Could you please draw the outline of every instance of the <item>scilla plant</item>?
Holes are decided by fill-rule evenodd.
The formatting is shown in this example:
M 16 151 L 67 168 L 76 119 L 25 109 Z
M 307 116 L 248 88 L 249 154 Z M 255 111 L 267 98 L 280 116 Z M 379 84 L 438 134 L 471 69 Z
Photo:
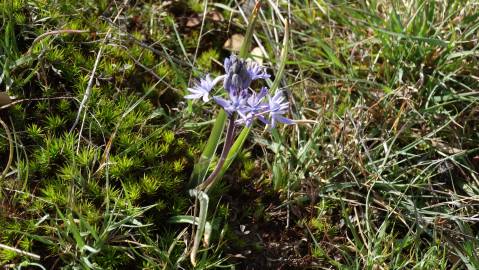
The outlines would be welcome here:
M 202 236 L 206 245 L 208 245 L 211 232 L 211 225 L 207 221 L 208 205 L 209 201 L 208 192 L 220 178 L 240 151 L 255 121 L 265 124 L 271 129 L 275 128 L 278 123 L 287 124 L 295 123 L 286 117 L 289 105 L 282 91 L 278 89 L 284 68 L 287 52 L 288 36 L 288 23 L 284 21 L 285 29 L 281 57 L 274 82 L 270 83 L 270 89 L 264 86 L 257 91 L 251 88 L 252 82 L 256 80 L 267 80 L 271 76 L 266 72 L 266 68 L 251 60 L 246 59 L 251 44 L 254 25 L 256 21 L 258 12 L 260 6 L 258 1 L 249 20 L 244 42 L 238 56 L 232 55 L 224 60 L 224 74 L 213 78 L 209 75 L 202 78 L 192 87 L 188 89 L 188 93 L 184 98 L 192 100 L 199 100 L 203 102 L 215 102 L 221 109 L 217 117 L 206 146 L 198 162 L 195 166 L 192 176 L 192 181 L 196 187 L 190 190 L 190 195 L 196 197 L 199 202 L 199 216 L 195 207 L 193 216 L 176 216 L 170 221 L 178 223 L 189 223 L 197 226 L 192 247 L 190 251 L 190 260 L 193 266 L 197 264 L 196 257 Z M 226 133 L 221 154 L 212 172 L 206 177 L 210 163 L 215 155 L 215 151 L 225 128 Z M 222 86 L 222 95 L 212 97 L 213 89 Z M 235 137 L 236 131 L 240 126 L 243 130 Z
M 265 79 L 270 77 L 265 68 L 253 61 L 248 61 L 240 58 L 232 54 L 230 57 L 225 59 L 224 64 L 225 74 L 213 79 L 208 75 L 192 88 L 187 88 L 191 93 L 185 96 L 186 99 L 200 99 L 206 102 L 212 99 L 226 111 L 228 124 L 227 124 L 225 140 L 220 158 L 214 170 L 204 182 L 197 186 L 197 189 L 208 191 L 214 183 L 224 164 L 233 144 L 236 126 L 245 126 L 249 128 L 253 123 L 257 119 L 264 124 L 274 128 L 277 123 L 290 124 L 294 123 L 283 115 L 287 113 L 289 106 L 283 95 L 282 91 L 278 90 L 272 95 L 270 95 L 267 87 L 263 87 L 257 92 L 250 88 L 252 81 L 260 79 Z M 223 81 L 223 87 L 227 95 L 227 99 L 220 96 L 209 97 L 211 90 L 221 81 Z

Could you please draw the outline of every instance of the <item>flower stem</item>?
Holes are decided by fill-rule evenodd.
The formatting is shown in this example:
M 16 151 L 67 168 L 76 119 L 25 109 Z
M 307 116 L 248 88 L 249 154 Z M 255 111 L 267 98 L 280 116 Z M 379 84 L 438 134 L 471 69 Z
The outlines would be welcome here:
M 220 172 L 226 160 L 228 154 L 231 148 L 233 142 L 235 126 L 235 122 L 230 115 L 228 118 L 229 123 L 227 129 L 226 136 L 221 155 L 219 160 L 214 170 L 210 175 L 204 182 L 197 186 L 197 189 L 202 190 L 206 192 L 212 187 Z

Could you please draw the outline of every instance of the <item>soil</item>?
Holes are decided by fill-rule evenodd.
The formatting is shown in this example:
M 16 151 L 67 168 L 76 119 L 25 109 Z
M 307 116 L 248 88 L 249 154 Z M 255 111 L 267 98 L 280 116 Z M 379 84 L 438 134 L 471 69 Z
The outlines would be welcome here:
M 229 222 L 232 235 L 238 241 L 228 241 L 228 252 L 238 269 L 313 269 L 319 266 L 319 259 L 312 256 L 310 248 L 312 244 L 306 228 L 301 228 L 295 224 L 299 217 L 294 210 L 289 213 L 289 226 L 287 226 L 288 214 L 286 206 L 281 203 L 278 193 L 268 191 L 254 183 L 247 185 L 238 184 L 229 179 L 231 184 L 228 194 L 225 198 L 230 205 L 231 214 Z M 307 213 L 299 214 L 304 217 Z M 305 211 L 310 212 L 311 208 Z

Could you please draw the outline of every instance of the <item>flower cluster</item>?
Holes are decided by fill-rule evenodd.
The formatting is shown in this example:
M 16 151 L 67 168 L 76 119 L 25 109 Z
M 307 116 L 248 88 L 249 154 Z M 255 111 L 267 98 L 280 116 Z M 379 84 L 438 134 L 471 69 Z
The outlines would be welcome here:
M 184 97 L 187 99 L 201 99 L 205 102 L 210 101 L 210 92 L 219 82 L 223 81 L 223 86 L 227 94 L 227 98 L 216 96 L 212 99 L 225 110 L 231 119 L 235 119 L 234 115 L 238 116 L 235 122 L 238 124 L 243 124 L 250 127 L 256 118 L 265 124 L 275 128 L 276 123 L 292 124 L 292 121 L 283 116 L 288 110 L 288 103 L 285 99 L 281 91 L 277 91 L 273 96 L 270 96 L 266 87 L 262 87 L 259 93 L 249 88 L 253 80 L 270 78 L 265 68 L 253 61 L 246 61 L 232 55 L 224 61 L 225 74 L 213 79 L 208 75 L 202 79 L 192 88 L 188 88 L 189 94 Z

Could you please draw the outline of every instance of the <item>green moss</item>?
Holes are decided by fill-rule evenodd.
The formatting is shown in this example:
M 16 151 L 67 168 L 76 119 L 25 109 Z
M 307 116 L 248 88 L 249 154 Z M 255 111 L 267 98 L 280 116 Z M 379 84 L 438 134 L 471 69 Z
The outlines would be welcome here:
M 3 249 L 1 250 L 0 251 L 0 261 L 2 264 L 9 263 L 7 262 L 11 261 L 17 257 L 17 253 L 13 251 L 4 249 Z
M 107 8 L 109 1 L 71 1 L 52 6 L 35 7 L 24 1 L 15 1 L 14 17 L 20 33 L 43 33 L 53 29 L 89 29 L 98 34 L 63 34 L 50 36 L 37 43 L 31 52 L 34 60 L 17 69 L 15 79 L 22 80 L 31 69 L 37 71 L 29 82 L 21 85 L 15 80 L 11 93 L 26 101 L 13 106 L 9 109 L 18 145 L 14 162 L 18 173 L 7 178 L 5 184 L 20 192 L 4 194 L 12 204 L 7 220 L 0 220 L 2 226 L 10 231 L 2 236 L 2 243 L 46 256 L 57 262 L 57 267 L 80 268 L 86 265 L 85 259 L 102 269 L 121 269 L 141 259 L 140 253 L 146 250 L 145 246 L 139 253 L 124 240 L 144 242 L 151 236 L 157 237 L 157 230 L 167 226 L 163 221 L 172 215 L 184 214 L 191 201 L 184 189 L 195 156 L 191 153 L 198 150 L 196 136 L 184 137 L 178 134 L 178 126 L 158 112 L 173 106 L 179 95 L 156 80 L 145 68 L 150 68 L 175 89 L 182 88 L 185 69 L 177 69 L 174 62 L 165 61 L 164 57 L 151 50 L 136 45 L 113 28 L 111 44 L 103 45 L 101 41 L 111 25 L 98 16 L 104 12 L 118 12 L 115 5 Z M 102 45 L 104 50 L 93 81 L 90 98 L 80 115 L 80 121 L 75 128 L 71 129 L 89 81 L 97 53 Z M 0 263 L 19 263 L 21 255 L 1 250 Z M 150 35 L 142 25 L 130 34 L 143 41 Z M 126 19 L 132 23 L 139 10 L 129 7 L 124 10 Z M 0 152 L 2 156 L 7 150 L 5 136 L 0 136 Z M 145 220 L 156 222 L 154 227 L 143 228 L 137 225 Z M 34 35 L 25 43 L 17 57 L 25 53 Z M 41 23 L 34 23 L 29 11 L 44 19 Z M 100 252 L 92 254 L 82 246 L 82 242 Z M 167 33 L 160 28 L 155 35 L 164 37 Z M 41 262 L 49 269 L 52 262 L 46 260 Z M 145 213 L 140 210 L 151 205 L 155 206 Z M 154 89 L 146 98 L 141 98 L 149 89 Z M 77 16 L 79 10 L 88 16 Z M 134 59 L 144 66 L 136 65 Z M 166 102 L 163 95 L 169 95 Z M 179 52 L 181 48 L 172 48 Z
M 214 60 L 218 60 L 219 58 L 219 54 L 217 50 L 215 49 L 211 49 L 202 53 L 198 59 L 197 60 L 197 65 L 202 68 L 200 69 L 207 70 L 211 70 L 212 68 L 213 59 Z

